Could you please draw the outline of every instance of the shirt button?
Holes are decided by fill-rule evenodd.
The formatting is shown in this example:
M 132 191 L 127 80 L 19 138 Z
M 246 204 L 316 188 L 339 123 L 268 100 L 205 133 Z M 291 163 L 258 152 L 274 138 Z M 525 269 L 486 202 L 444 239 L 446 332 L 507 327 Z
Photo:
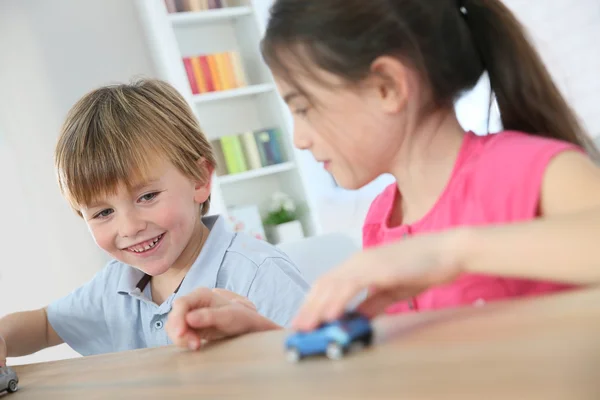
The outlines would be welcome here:
M 154 323 L 155 328 L 159 330 L 162 329 L 164 324 L 163 323 L 161 320 L 159 320 Z

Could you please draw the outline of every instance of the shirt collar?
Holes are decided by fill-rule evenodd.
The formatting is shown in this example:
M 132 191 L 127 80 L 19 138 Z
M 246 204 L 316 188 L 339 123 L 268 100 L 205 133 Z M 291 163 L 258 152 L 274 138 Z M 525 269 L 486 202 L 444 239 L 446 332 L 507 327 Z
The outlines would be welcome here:
M 226 225 L 224 218 L 217 215 L 203 217 L 202 222 L 210 231 L 199 255 L 189 270 L 180 286 L 176 296 L 187 294 L 198 287 L 207 287 L 212 289 L 216 287 L 217 276 L 226 253 L 235 235 Z M 140 297 L 143 291 L 138 287 L 141 281 L 147 275 L 142 271 L 128 265 L 126 265 L 120 277 L 117 287 L 117 293 L 124 295 L 130 295 L 136 297 Z

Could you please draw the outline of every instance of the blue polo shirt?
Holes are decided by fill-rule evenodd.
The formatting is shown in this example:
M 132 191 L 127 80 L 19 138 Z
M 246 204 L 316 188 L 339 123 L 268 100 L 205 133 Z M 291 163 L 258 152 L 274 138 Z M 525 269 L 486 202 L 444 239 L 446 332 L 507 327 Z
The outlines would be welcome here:
M 185 295 L 200 287 L 227 289 L 246 297 L 255 304 L 260 314 L 283 326 L 287 324 L 300 306 L 309 287 L 297 268 L 285 254 L 270 244 L 247 235 L 230 231 L 221 216 L 203 217 L 204 224 L 210 229 L 210 233 L 199 255 L 176 292 L 159 305 L 153 302 L 149 284 L 145 285 L 146 275 L 140 270 L 115 260 L 111 262 L 90 281 L 66 296 L 50 304 L 47 309 L 48 321 L 64 342 L 83 355 L 89 355 L 168 345 L 172 343 L 165 330 L 165 324 L 175 298 Z

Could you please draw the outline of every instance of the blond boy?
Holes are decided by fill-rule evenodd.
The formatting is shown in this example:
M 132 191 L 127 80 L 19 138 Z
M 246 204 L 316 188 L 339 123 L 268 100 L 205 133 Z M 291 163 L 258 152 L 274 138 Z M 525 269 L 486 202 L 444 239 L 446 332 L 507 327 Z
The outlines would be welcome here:
M 88 355 L 173 344 L 197 349 L 203 340 L 235 335 L 250 331 L 276 328 L 287 323 L 301 303 L 308 286 L 287 256 L 267 243 L 229 230 L 220 216 L 205 216 L 209 208 L 212 175 L 215 165 L 213 151 L 184 99 L 168 84 L 155 80 L 145 80 L 133 84 L 104 87 L 87 94 L 70 111 L 58 142 L 55 157 L 60 189 L 73 208 L 85 221 L 96 243 L 114 259 L 89 282 L 43 309 L 12 314 L 0 319 L 0 365 L 9 356 L 24 355 L 65 342 L 83 355 Z M 167 318 L 174 307 L 174 316 L 167 325 Z

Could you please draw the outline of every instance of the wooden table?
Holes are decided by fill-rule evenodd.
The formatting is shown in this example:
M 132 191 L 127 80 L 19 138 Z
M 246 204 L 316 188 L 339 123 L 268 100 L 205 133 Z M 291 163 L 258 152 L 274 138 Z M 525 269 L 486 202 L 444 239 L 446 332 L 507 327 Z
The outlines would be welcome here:
M 203 351 L 193 353 L 168 347 L 16 367 L 21 380 L 21 390 L 6 399 L 83 400 L 122 398 L 131 399 L 239 398 L 306 399 L 475 399 L 479 400 L 586 399 L 600 399 L 600 290 L 594 289 L 542 298 L 491 304 L 481 307 L 393 317 L 377 323 L 379 333 L 377 345 L 335 363 L 323 358 L 307 360 L 295 365 L 285 362 L 282 346 L 286 332 L 270 332 L 250 335 L 211 346 Z

